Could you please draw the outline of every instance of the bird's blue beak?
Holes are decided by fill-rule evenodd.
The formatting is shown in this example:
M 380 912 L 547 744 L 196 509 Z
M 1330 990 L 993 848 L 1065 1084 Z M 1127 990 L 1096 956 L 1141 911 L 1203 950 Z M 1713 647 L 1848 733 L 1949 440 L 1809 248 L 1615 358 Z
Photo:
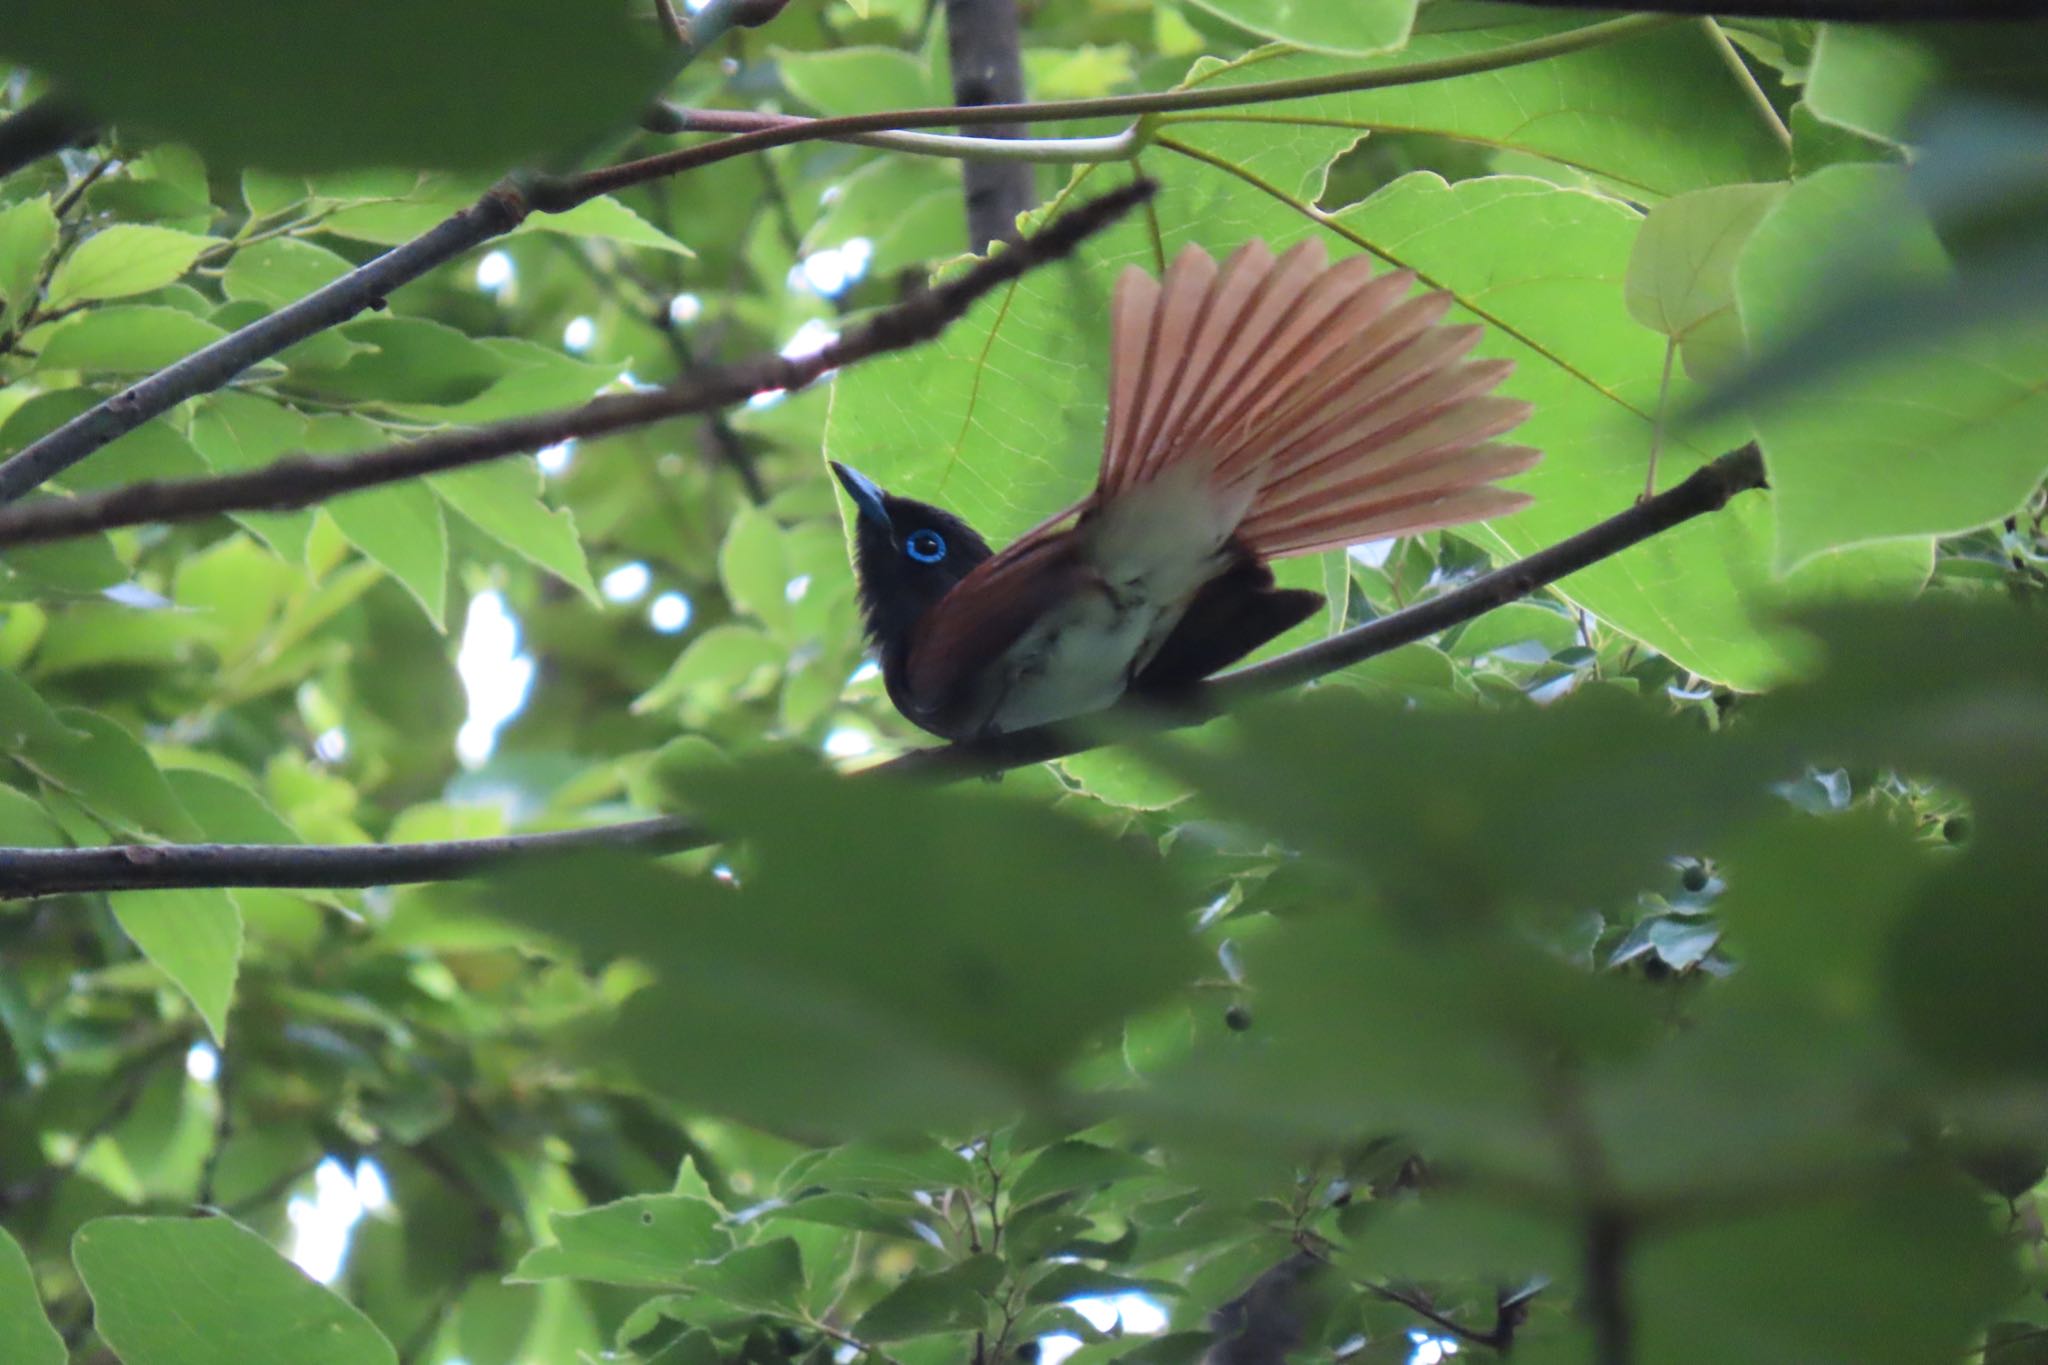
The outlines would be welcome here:
M 893 534 L 893 524 L 884 504 L 884 492 L 872 481 L 858 472 L 833 460 L 831 468 L 856 505 L 861 516 L 875 523 L 884 530 Z

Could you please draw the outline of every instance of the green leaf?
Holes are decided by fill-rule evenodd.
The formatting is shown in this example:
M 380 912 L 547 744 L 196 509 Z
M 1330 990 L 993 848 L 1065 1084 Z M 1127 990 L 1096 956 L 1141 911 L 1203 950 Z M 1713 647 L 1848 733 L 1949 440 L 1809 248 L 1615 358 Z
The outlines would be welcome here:
M 704 1264 L 691 1274 L 692 1285 L 700 1292 L 712 1295 L 734 1306 L 774 1312 L 787 1312 L 798 1302 L 805 1285 L 802 1251 L 793 1239 L 784 1237 L 734 1251 L 716 1261 Z
M 1967 87 L 1980 99 L 2002 94 L 2037 101 L 2048 77 L 2048 58 L 2041 53 L 2037 28 L 2020 24 L 1919 25 L 1898 26 L 1831 23 L 1821 26 L 1805 91 L 1805 104 L 1820 118 L 1867 135 L 1896 142 L 1906 138 L 1911 117 L 1924 109 L 1942 87 Z
M 819 1185 L 830 1189 L 907 1195 L 912 1192 L 975 1188 L 975 1167 L 956 1151 L 930 1139 L 888 1145 L 859 1143 L 836 1148 L 802 1171 L 804 1186 Z
M 432 490 L 416 480 L 381 486 L 330 500 L 322 508 L 351 543 L 394 575 L 416 599 L 437 630 L 445 630 L 449 550 L 443 506 Z M 386 444 L 385 432 L 366 420 L 345 415 L 326 415 L 312 419 L 307 430 L 307 448 L 315 453 L 344 454 Z
M 1908 1175 L 1860 1197 L 1774 1202 L 1759 1214 L 1719 1218 L 1651 1240 L 1637 1251 L 1630 1268 L 1642 1357 L 1682 1365 L 1739 1360 L 1848 1360 L 1887 1365 L 1965 1356 L 1982 1324 L 2015 1285 L 2011 1263 L 1973 1194 L 1922 1175 Z
M 29 685 L 7 670 L 0 669 L 0 751 L 17 754 L 33 749 L 62 750 L 83 738 L 83 732 L 66 724 L 55 711 Z
M 223 291 L 228 298 L 253 300 L 276 308 L 289 304 L 341 277 L 354 268 L 346 258 L 317 244 L 290 237 L 280 237 L 251 244 L 235 252 L 221 280 Z
M 0 846 L 63 847 L 68 842 L 59 826 L 32 797 L 12 787 L 0 786 Z
M 1417 0 L 1351 0 L 1337 5 L 1324 0 L 1193 0 L 1197 4 L 1251 32 L 1295 46 L 1345 56 L 1369 56 L 1401 46 L 1409 34 Z
M 1610 901 L 1656 884 L 1673 850 L 1691 848 L 1763 804 L 1774 758 L 1608 692 L 1579 694 L 1540 711 L 1412 713 L 1338 689 L 1320 689 L 1293 702 L 1269 704 L 1241 713 L 1214 745 L 1159 739 L 1139 750 L 1198 786 L 1210 807 L 1299 848 L 1316 850 L 1355 869 L 1375 894 L 1444 914 L 1482 915 L 1491 907 L 1543 901 L 1566 907 Z M 1398 782 L 1357 782 L 1360 754 L 1370 754 L 1375 771 L 1400 775 Z M 1684 772 L 1683 784 L 1665 783 L 1658 774 Z
M 200 1012 L 217 1044 L 224 1043 L 243 940 L 243 919 L 230 894 L 217 889 L 174 889 L 154 891 L 119 891 L 108 896 L 116 918 L 136 947 L 172 980 Z
M 720 1258 L 732 1248 L 717 1207 L 701 1199 L 674 1194 L 631 1197 L 578 1213 L 553 1215 L 548 1222 L 555 1242 L 529 1250 L 512 1273 L 513 1280 L 528 1282 L 562 1278 L 653 1288 L 675 1287 L 688 1283 L 695 1263 Z
M 324 393 L 361 401 L 454 404 L 477 396 L 503 376 L 507 367 L 501 357 L 489 347 L 444 324 L 417 317 L 368 317 L 342 325 L 338 335 L 367 349 L 354 353 L 340 369 L 318 374 L 314 381 Z
M 492 901 L 524 921 L 605 955 L 628 951 L 656 972 L 661 984 L 630 998 L 604 1047 L 650 1085 L 701 1105 L 774 1122 L 802 1121 L 806 1131 L 915 1128 L 928 1122 L 972 1121 L 1051 1081 L 1085 1044 L 1192 975 L 1194 951 L 1178 920 L 1184 899 L 1155 860 L 1116 845 L 1108 836 L 1031 805 L 961 790 L 940 792 L 869 776 L 850 782 L 778 763 L 701 775 L 692 794 L 700 817 L 722 829 L 747 833 L 759 863 L 736 888 L 622 865 L 609 872 L 578 864 L 495 887 Z M 553 910 L 568 886 L 592 875 L 621 876 L 604 910 L 566 922 Z M 673 1040 L 715 1027 L 730 1046 L 677 1049 Z M 689 914 L 687 943 L 657 927 Z
M 2018 510 L 2048 470 L 2038 435 L 2048 421 L 2048 326 L 2031 317 L 1868 359 L 1753 414 L 1780 507 L 1775 559 L 1786 569 L 1826 549 L 1897 536 L 1954 533 L 1990 523 Z M 1757 229 L 1736 270 L 1736 290 L 1753 349 L 1761 353 L 1790 340 L 1817 311 L 1849 293 L 1944 278 L 1949 262 L 1931 224 L 1907 197 L 1903 171 L 1889 167 L 1842 164 L 1796 183 Z
M 782 82 L 795 97 L 821 115 L 835 116 L 949 104 L 952 96 L 920 57 L 891 47 L 845 47 L 813 52 L 772 49 Z
M 970 1262 L 935 1273 L 910 1276 L 866 1310 L 852 1331 L 861 1340 L 891 1342 L 943 1332 L 974 1330 L 984 1326 L 990 1307 L 977 1283 L 985 1272 Z
M 86 239 L 63 260 L 51 277 L 46 296 L 48 306 L 55 308 L 69 303 L 128 296 L 160 288 L 179 279 L 205 249 L 220 244 L 217 239 L 153 225 L 113 224 Z
M 84 31 L 64 0 L 23 0 L 9 9 L 9 55 L 67 88 L 93 92 L 96 116 L 189 143 L 210 161 L 283 170 L 315 170 L 354 165 L 455 165 L 491 172 L 587 154 L 602 136 L 628 128 L 669 70 L 652 26 L 623 4 L 598 4 L 567 12 L 547 0 L 449 0 L 426 11 L 388 0 L 376 0 L 348 11 L 254 12 L 233 0 L 199 0 L 181 10 L 176 47 L 136 37 L 121 42 Z M 517 101 L 503 98 L 510 89 L 528 92 Z
M 228 391 L 215 394 L 204 400 L 191 422 L 191 443 L 212 469 L 221 472 L 245 471 L 268 465 L 281 456 L 305 448 L 306 420 L 295 410 L 252 394 Z M 293 564 L 304 564 L 314 516 L 309 510 L 285 513 L 235 513 L 232 518 L 262 539 L 280 557 Z
M 696 255 L 687 245 L 649 223 L 635 211 L 610 196 L 597 196 L 560 213 L 536 213 L 526 219 L 511 235 L 532 232 L 543 232 L 578 238 L 609 240 L 623 245 L 643 247 L 688 258 Z
M 77 708 L 64 708 L 55 715 L 73 737 L 31 736 L 22 761 L 37 773 L 77 798 L 97 813 L 127 828 L 183 841 L 198 839 L 200 832 L 177 801 L 147 750 L 123 727 L 105 715 Z
M 60 323 L 40 338 L 39 364 L 47 367 L 120 372 L 146 371 L 160 368 L 226 335 L 221 328 L 175 308 L 155 306 L 118 306 L 95 310 Z
M 0 1357 L 15 1365 L 65 1365 L 69 1355 L 62 1338 L 51 1325 L 41 1305 L 32 1268 L 17 1242 L 4 1229 L 0 1229 Z
M 396 1365 L 397 1353 L 361 1312 L 290 1264 L 256 1234 L 224 1217 L 206 1218 L 100 1218 L 84 1225 L 72 1240 L 73 1260 L 92 1297 L 97 1332 L 127 1365 L 245 1365 L 253 1360 L 290 1360 L 296 1365 Z
M 44 262 L 57 244 L 58 226 L 48 195 L 43 195 L 8 206 L 0 212 L 0 321 L 19 318 Z
M 1066 1139 L 1040 1152 L 1007 1189 L 1014 1204 L 1021 1205 L 1045 1196 L 1104 1185 L 1156 1174 L 1158 1169 L 1138 1156 L 1075 1139 Z
M 1629 312 L 1640 323 L 1678 343 L 1688 375 L 1707 383 L 1737 369 L 1746 357 L 1741 320 L 1736 311 L 1734 276 L 1737 259 L 1757 226 L 1784 193 L 1784 185 L 1729 185 L 1682 194 L 1653 207 L 1640 228 L 1630 262 L 1626 287 Z
M 545 480 L 531 457 L 516 457 L 483 463 L 429 477 L 427 482 L 446 504 L 480 530 L 584 594 L 593 604 L 600 599 L 570 512 L 549 508 L 539 495 Z
M 1030 1303 L 1056 1303 L 1074 1298 L 1135 1293 L 1157 1296 L 1175 1295 L 1181 1292 L 1181 1287 L 1169 1281 L 1126 1276 L 1075 1263 L 1055 1263 L 1031 1284 L 1026 1296 Z

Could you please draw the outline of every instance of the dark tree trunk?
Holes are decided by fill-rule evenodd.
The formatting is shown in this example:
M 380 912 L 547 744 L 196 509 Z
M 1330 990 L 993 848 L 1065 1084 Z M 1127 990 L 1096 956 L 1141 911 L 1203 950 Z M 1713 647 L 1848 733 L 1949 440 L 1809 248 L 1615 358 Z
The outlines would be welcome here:
M 1024 100 L 1017 0 L 946 0 L 949 58 L 955 105 L 966 106 L 1019 102 Z M 1016 217 L 1036 204 L 1032 165 L 1005 161 L 967 161 L 963 168 L 968 232 L 971 248 L 980 253 L 994 240 L 1016 240 Z M 1027 135 L 1023 125 L 997 125 L 962 130 L 978 136 L 1015 138 Z

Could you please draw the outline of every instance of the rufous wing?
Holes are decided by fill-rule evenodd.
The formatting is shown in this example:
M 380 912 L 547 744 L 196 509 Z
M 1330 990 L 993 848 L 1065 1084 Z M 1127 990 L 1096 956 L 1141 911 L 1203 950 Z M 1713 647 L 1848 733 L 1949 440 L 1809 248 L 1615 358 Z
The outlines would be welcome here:
M 1235 542 L 1259 559 L 1272 559 L 1501 515 L 1527 504 L 1527 496 L 1496 486 L 1541 458 L 1535 449 L 1495 441 L 1529 415 L 1530 404 L 1494 394 L 1512 362 L 1467 358 L 1482 329 L 1443 322 L 1452 300 L 1443 292 L 1411 297 L 1415 277 L 1408 271 L 1375 272 L 1370 258 L 1358 255 L 1329 266 L 1321 242 L 1310 240 L 1276 257 L 1262 242 L 1249 243 L 1221 265 L 1191 246 L 1156 280 L 1135 267 L 1125 271 L 1115 290 L 1109 411 L 1104 455 L 1093 503 L 1099 508 L 1158 479 L 1171 467 L 1195 464 L 1220 505 L 1236 510 Z

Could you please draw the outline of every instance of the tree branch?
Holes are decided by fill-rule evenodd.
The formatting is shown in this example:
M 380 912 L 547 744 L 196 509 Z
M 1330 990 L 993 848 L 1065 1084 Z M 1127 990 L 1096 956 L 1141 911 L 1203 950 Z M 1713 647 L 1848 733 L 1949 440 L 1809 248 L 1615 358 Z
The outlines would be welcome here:
M 1024 99 L 1017 0 L 947 0 L 948 57 L 955 105 L 969 107 L 1022 103 Z M 1012 241 L 1018 236 L 1017 219 L 1037 202 L 1030 164 L 975 159 L 962 168 L 969 247 L 979 254 L 995 241 Z M 1027 130 L 1020 124 L 987 125 L 984 136 L 993 139 L 1021 138 Z
M 216 390 L 253 365 L 314 334 L 352 318 L 396 289 L 475 245 L 512 229 L 526 216 L 527 209 L 514 187 L 503 183 L 436 227 L 289 305 L 210 344 L 104 400 L 0 463 L 0 503 L 10 502 L 62 472 L 110 442 L 189 397 Z
M 801 388 L 834 369 L 931 339 L 963 314 L 983 295 L 1037 267 L 1062 258 L 1154 192 L 1154 182 L 1137 180 L 1061 214 L 1029 239 L 975 265 L 959 276 L 876 314 L 815 354 L 793 359 L 772 353 L 705 369 L 663 389 L 601 397 L 578 407 L 453 431 L 350 456 L 291 456 L 251 470 L 182 480 L 143 481 L 73 498 L 47 498 L 0 507 L 0 548 L 61 539 L 123 526 L 191 520 L 228 511 L 290 509 L 345 493 L 525 452 L 573 438 L 590 438 L 685 415 L 716 411 L 768 390 Z
M 1116 737 L 1198 723 L 1252 698 L 1288 687 L 1428 637 L 1594 564 L 1690 519 L 1719 509 L 1740 492 L 1765 486 L 1761 456 L 1753 445 L 1718 458 L 1677 485 L 1549 548 L 1493 572 L 1442 596 L 1197 687 L 1168 712 L 1129 704 L 1091 722 L 1024 731 L 986 741 L 913 751 L 865 770 L 849 780 L 888 776 L 945 782 L 994 773 L 1091 748 Z M 458 879 L 522 860 L 596 849 L 669 854 L 718 842 L 720 835 L 686 818 L 665 817 L 576 830 L 404 845 L 135 845 L 79 849 L 0 848 L 0 898 L 105 890 L 227 886 L 358 887 Z

